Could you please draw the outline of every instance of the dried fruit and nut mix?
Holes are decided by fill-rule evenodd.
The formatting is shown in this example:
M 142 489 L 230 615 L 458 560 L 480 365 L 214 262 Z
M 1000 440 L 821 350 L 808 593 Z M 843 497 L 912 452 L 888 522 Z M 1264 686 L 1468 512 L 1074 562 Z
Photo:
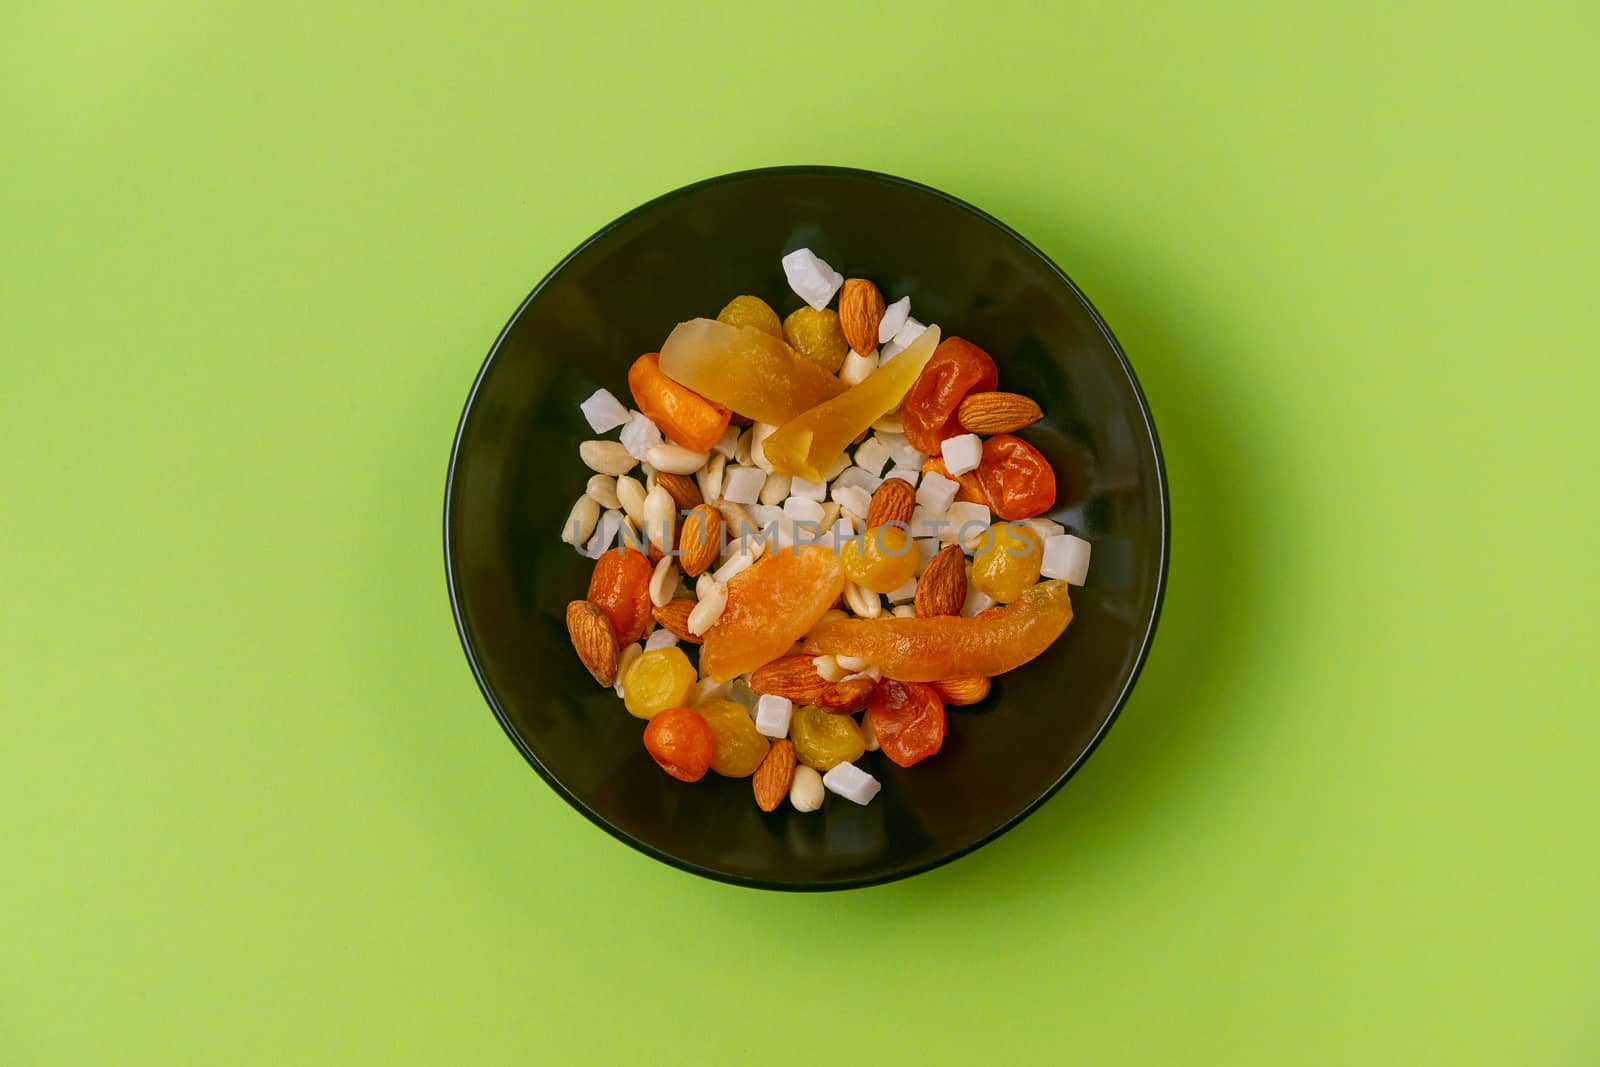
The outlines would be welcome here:
M 938 754 L 950 724 L 945 710 L 986 700 L 994 677 L 1032 660 L 1061 635 L 1073 616 L 1067 587 L 1086 581 L 1090 544 L 1043 515 L 1056 505 L 1055 474 L 1040 451 L 1019 435 L 1044 415 L 1033 398 L 999 390 L 999 368 L 979 345 L 912 318 L 908 296 L 888 303 L 873 281 L 845 278 L 806 248 L 781 260 L 790 287 L 803 303 L 784 317 L 757 295 L 735 295 L 715 317 L 684 321 L 627 372 L 631 408 L 602 388 L 580 406 L 597 437 L 578 446 L 580 459 L 594 473 L 569 515 L 561 537 L 595 562 L 586 599 L 567 605 L 566 620 L 578 658 L 600 685 L 614 687 L 628 713 L 646 720 L 643 746 L 667 775 L 691 783 L 708 773 L 750 780 L 758 808 L 815 811 L 828 791 L 864 805 L 881 789 L 877 778 L 857 764 L 873 752 L 905 768 Z

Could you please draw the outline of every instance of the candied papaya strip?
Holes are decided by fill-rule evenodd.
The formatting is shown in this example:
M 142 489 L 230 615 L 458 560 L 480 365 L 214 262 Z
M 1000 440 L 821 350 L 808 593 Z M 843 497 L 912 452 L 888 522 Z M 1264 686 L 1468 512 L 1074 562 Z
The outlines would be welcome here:
M 936 350 L 940 334 L 938 326 L 929 326 L 908 348 L 853 387 L 780 425 L 764 442 L 764 453 L 776 470 L 815 482 L 826 481 L 826 472 L 850 444 L 879 419 L 898 406 Z
M 838 558 L 832 550 L 815 545 L 766 555 L 728 582 L 726 606 L 717 623 L 704 633 L 699 662 L 703 673 L 720 681 L 750 672 L 787 653 L 843 593 L 845 577 Z
M 805 641 L 804 652 L 815 655 L 845 655 L 863 658 L 881 669 L 885 676 L 901 681 L 930 682 L 958 675 L 992 677 L 1013 669 L 1035 658 L 1060 636 L 1072 618 L 1068 583 L 1052 579 L 1029 588 L 1012 606 L 988 609 L 981 618 L 939 616 L 922 618 L 832 619 L 818 623 Z
M 845 386 L 820 366 L 795 352 L 787 343 L 757 328 L 730 325 L 713 319 L 699 318 L 678 324 L 661 348 L 659 367 L 669 378 L 706 398 L 754 420 L 780 425 L 843 392 Z

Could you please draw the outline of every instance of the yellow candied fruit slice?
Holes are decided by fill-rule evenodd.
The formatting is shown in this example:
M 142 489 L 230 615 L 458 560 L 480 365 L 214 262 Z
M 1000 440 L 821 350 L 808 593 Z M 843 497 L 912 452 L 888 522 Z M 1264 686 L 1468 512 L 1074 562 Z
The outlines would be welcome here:
M 837 312 L 827 308 L 819 310 L 806 306 L 791 313 L 782 323 L 782 336 L 798 352 L 831 373 L 837 373 L 849 351 L 849 345 L 844 335 Z
M 841 564 L 849 580 L 874 593 L 890 593 L 914 578 L 919 557 L 909 533 L 897 524 L 869 528 L 862 537 L 847 541 L 840 552 Z
M 765 440 L 764 454 L 780 473 L 786 473 L 814 481 L 824 481 L 826 472 L 853 440 L 900 403 L 938 346 L 940 329 L 930 325 L 908 348 L 853 387 L 783 423 Z
M 1042 544 L 1036 532 L 1024 524 L 1002 522 L 991 525 L 987 541 L 989 546 L 974 557 L 969 579 L 971 585 L 1000 603 L 1009 604 L 1019 599 L 1025 591 L 1039 581 L 1042 559 Z
M 711 400 L 753 420 L 780 425 L 842 393 L 845 387 L 838 379 L 798 353 L 780 339 L 755 328 L 729 325 L 712 319 L 698 318 L 677 325 L 662 346 L 659 367 L 668 377 Z
M 690 689 L 698 679 L 697 672 L 680 648 L 673 646 L 644 652 L 635 659 L 623 678 L 624 703 L 627 711 L 638 718 L 647 719 L 666 709 L 684 705 Z
M 757 731 L 748 711 L 739 703 L 729 700 L 716 700 L 703 703 L 694 709 L 701 714 L 711 728 L 714 740 L 714 752 L 710 766 L 719 775 L 736 778 L 749 776 L 757 770 L 766 756 L 770 745 L 768 739 Z
M 761 298 L 751 295 L 739 295 L 728 303 L 717 315 L 717 321 L 732 326 L 739 326 L 757 329 L 776 338 L 783 338 L 783 328 L 776 311 Z
M 798 760 L 808 766 L 825 773 L 840 763 L 859 759 L 866 751 L 865 737 L 859 726 L 850 715 L 832 713 L 816 706 L 802 706 L 793 711 L 790 726 L 790 735 Z

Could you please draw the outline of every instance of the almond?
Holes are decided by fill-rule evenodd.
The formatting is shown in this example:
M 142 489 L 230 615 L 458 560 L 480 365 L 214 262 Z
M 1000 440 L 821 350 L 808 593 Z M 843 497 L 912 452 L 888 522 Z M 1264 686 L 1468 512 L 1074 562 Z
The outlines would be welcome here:
M 702 504 L 703 498 L 695 479 L 691 476 L 680 475 L 658 470 L 655 475 L 656 483 L 666 489 L 673 499 L 679 511 L 687 511 Z
M 918 617 L 950 616 L 959 615 L 965 602 L 967 590 L 966 561 L 961 545 L 951 544 L 940 550 L 929 562 L 918 581 L 913 601 Z
M 961 403 L 957 411 L 958 422 L 969 432 L 983 434 L 1010 433 L 1032 424 L 1042 417 L 1042 409 L 1033 399 L 1019 394 L 1004 392 L 970 393 Z
M 776 809 L 788 795 L 794 775 L 796 762 L 793 744 L 787 739 L 781 739 L 772 743 L 762 762 L 751 779 L 755 800 L 762 811 L 770 812 Z
M 751 676 L 749 686 L 758 693 L 785 697 L 798 704 L 814 704 L 831 686 L 818 672 L 812 654 L 782 656 L 757 669 Z
M 865 279 L 849 279 L 842 286 L 839 301 L 839 320 L 846 340 L 854 351 L 864 354 L 870 353 L 878 346 L 878 328 L 885 313 L 885 302 L 877 286 Z
M 872 529 L 890 522 L 896 522 L 909 526 L 916 504 L 916 489 L 907 481 L 898 477 L 885 480 L 872 495 L 865 527 Z
M 870 677 L 848 679 L 831 685 L 815 699 L 815 705 L 833 713 L 851 713 L 862 710 L 869 702 L 877 683 Z
M 566 623 L 573 645 L 581 661 L 600 685 L 609 687 L 615 683 L 618 667 L 618 649 L 616 636 L 608 617 L 600 607 L 586 600 L 575 600 L 566 607 Z
M 678 546 L 680 568 L 686 576 L 697 577 L 716 561 L 721 551 L 722 515 L 717 509 L 704 503 L 692 508 L 684 519 L 681 526 Z
M 702 643 L 702 638 L 692 634 L 688 625 L 689 616 L 696 606 L 696 600 L 681 597 L 669 600 L 664 606 L 652 608 L 652 614 L 656 622 L 684 642 L 698 644 Z
M 983 700 L 990 692 L 991 684 L 990 679 L 983 677 L 967 677 L 937 681 L 931 684 L 939 696 L 948 705 L 971 705 Z

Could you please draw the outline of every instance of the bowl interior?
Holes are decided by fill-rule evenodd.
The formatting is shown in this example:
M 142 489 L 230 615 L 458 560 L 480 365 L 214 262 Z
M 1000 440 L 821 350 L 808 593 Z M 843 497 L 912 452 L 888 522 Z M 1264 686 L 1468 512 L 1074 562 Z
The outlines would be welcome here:
M 609 226 L 560 265 L 519 310 L 491 354 L 466 408 L 453 459 L 446 512 L 446 551 L 452 595 L 464 644 L 485 693 L 511 736 L 543 775 L 580 810 L 628 842 L 689 870 L 737 882 L 788 888 L 828 888 L 879 881 L 925 869 L 988 840 L 1040 802 L 1084 759 L 1114 715 L 1139 668 L 1159 607 L 1166 555 L 1166 502 L 1159 453 L 1138 388 L 1107 331 L 1084 299 L 1038 252 L 979 212 L 932 190 L 883 175 L 818 168 L 789 168 L 727 176 L 666 195 Z M 972 710 L 953 709 L 942 754 L 906 770 L 873 753 L 862 762 L 885 783 L 877 800 L 863 808 L 833 797 L 819 813 L 759 812 L 747 781 L 708 777 L 693 786 L 674 782 L 655 768 L 640 743 L 644 723 L 627 715 L 613 692 L 596 687 L 571 650 L 562 619 L 566 602 L 584 596 L 591 563 L 559 540 L 560 527 L 590 473 L 577 459 L 576 443 L 592 436 L 577 405 L 600 386 L 627 400 L 625 369 L 640 353 L 657 349 L 677 321 L 715 313 L 735 294 L 756 293 L 785 315 L 801 304 L 784 283 L 779 258 L 807 245 L 846 275 L 873 278 L 891 300 L 909 293 L 914 315 L 985 347 L 1000 365 L 1001 387 L 1039 399 L 1047 417 L 1023 434 L 1047 455 L 1059 475 L 1055 519 L 1094 543 L 1088 586 L 1074 591 L 1075 621 L 1046 655 L 995 682 L 991 697 Z

